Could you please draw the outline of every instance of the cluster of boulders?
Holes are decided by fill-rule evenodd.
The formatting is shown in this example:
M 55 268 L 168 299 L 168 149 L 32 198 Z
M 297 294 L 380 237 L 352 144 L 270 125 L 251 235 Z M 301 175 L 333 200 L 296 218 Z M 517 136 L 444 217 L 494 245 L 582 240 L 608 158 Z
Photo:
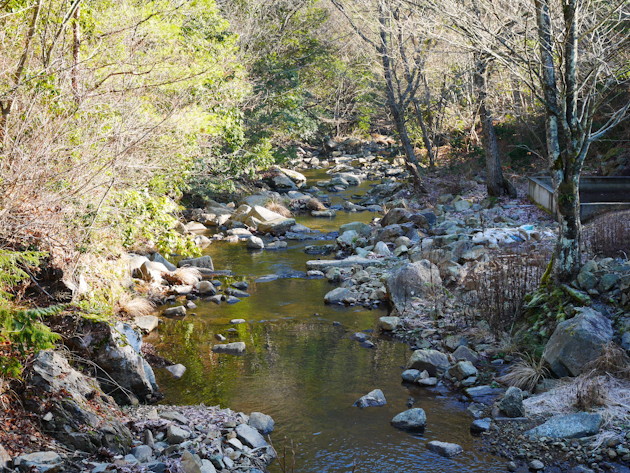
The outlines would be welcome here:
M 112 330 L 115 334 L 110 341 L 96 349 L 102 353 L 83 369 L 95 368 L 97 374 L 92 377 L 75 368 L 73 364 L 84 365 L 88 360 L 68 353 L 49 350 L 39 352 L 29 370 L 27 377 L 26 408 L 38 414 L 42 421 L 42 429 L 64 446 L 76 452 L 71 457 L 59 452 L 64 449 L 28 453 L 11 459 L 0 445 L 0 470 L 32 472 L 87 471 L 94 473 L 104 472 L 145 471 L 160 473 L 171 471 L 213 473 L 219 471 L 262 472 L 275 456 L 275 452 L 263 436 L 273 431 L 274 419 L 261 413 L 253 413 L 249 416 L 226 409 L 205 407 L 135 406 L 121 412 L 116 401 L 128 403 L 135 401 L 153 385 L 146 381 L 149 367 L 131 353 L 139 350 L 137 334 L 128 326 L 119 326 Z M 103 327 L 93 327 L 94 335 L 100 339 Z M 110 363 L 103 363 L 105 353 L 109 353 Z M 126 338 L 122 344 L 117 336 Z

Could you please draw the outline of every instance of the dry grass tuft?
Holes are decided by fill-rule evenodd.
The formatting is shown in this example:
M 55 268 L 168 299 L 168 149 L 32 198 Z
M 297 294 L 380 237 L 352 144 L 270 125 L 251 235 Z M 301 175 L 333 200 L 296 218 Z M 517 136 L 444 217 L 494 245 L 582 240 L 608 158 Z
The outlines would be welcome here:
M 118 312 L 129 317 L 138 317 L 152 314 L 155 310 L 155 304 L 143 297 L 136 297 L 132 299 L 126 298 L 123 297 L 118 303 Z
M 602 352 L 599 357 L 585 366 L 585 369 L 601 374 L 607 374 L 622 379 L 630 380 L 630 358 L 625 351 L 625 350 L 613 342 L 610 342 L 603 347 Z
M 175 271 L 163 274 L 163 276 L 168 282 L 172 284 L 187 285 L 194 285 L 201 281 L 202 276 L 199 270 L 195 268 L 187 267 L 177 268 Z
M 598 407 L 602 407 L 607 405 L 608 401 L 606 390 L 606 376 L 597 376 L 594 371 L 591 371 L 575 379 L 576 390 L 575 406 L 580 410 L 586 411 Z
M 507 374 L 496 380 L 508 386 L 514 386 L 527 391 L 533 392 L 538 383 L 548 375 L 548 370 L 544 365 L 543 359 L 537 360 L 532 356 L 528 354 L 524 354 L 520 360 L 514 363 Z
M 272 211 L 277 213 L 287 218 L 292 217 L 292 212 L 284 205 L 276 201 L 272 200 L 265 204 L 265 208 Z
M 326 210 L 325 206 L 319 199 L 315 198 L 311 198 L 306 202 L 306 206 L 308 210 L 315 211 L 319 211 Z
M 524 400 L 524 404 L 528 415 L 538 415 L 563 414 L 575 412 L 576 408 L 593 410 L 603 416 L 604 424 L 601 433 L 595 441 L 609 429 L 619 429 L 630 422 L 630 381 L 616 378 L 607 374 L 598 376 L 594 371 L 590 371 L 549 391 Z

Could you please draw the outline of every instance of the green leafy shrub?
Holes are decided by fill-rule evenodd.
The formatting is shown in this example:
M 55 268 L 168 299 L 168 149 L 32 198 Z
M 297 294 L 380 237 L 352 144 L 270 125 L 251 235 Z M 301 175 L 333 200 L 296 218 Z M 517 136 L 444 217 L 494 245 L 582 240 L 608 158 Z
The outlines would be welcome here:
M 7 308 L 0 308 L 0 377 L 19 377 L 22 373 L 24 362 L 30 355 L 44 349 L 52 348 L 55 341 L 61 337 L 52 331 L 40 321 L 42 317 L 56 314 L 63 310 L 63 306 L 53 306 L 43 309 L 21 310 L 11 310 Z
M 178 205 L 169 197 L 164 195 L 160 196 L 152 195 L 147 191 L 128 190 L 115 194 L 112 200 L 111 210 L 104 212 L 101 218 L 101 224 L 112 226 L 120 236 L 125 249 L 132 250 L 140 248 L 153 247 L 161 253 L 170 253 L 174 252 L 186 256 L 195 256 L 199 255 L 199 249 L 191 239 L 177 232 L 175 228 L 178 221 L 174 214 L 179 210 Z

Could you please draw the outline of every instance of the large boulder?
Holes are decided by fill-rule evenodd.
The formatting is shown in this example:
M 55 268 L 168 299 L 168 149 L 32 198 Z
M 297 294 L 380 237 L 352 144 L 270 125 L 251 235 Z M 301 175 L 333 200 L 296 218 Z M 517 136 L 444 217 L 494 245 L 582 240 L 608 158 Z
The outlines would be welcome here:
M 54 473 L 63 471 L 64 464 L 62 458 L 57 452 L 51 451 L 43 451 L 39 452 L 35 452 L 18 456 L 14 460 L 14 465 L 22 472 Z
M 117 406 L 112 398 L 103 393 L 95 379 L 88 377 L 71 367 L 63 354 L 50 350 L 38 352 L 26 375 L 27 387 L 25 406 L 38 415 L 42 422 L 42 429 L 72 449 L 94 452 L 103 447 L 119 452 L 127 452 L 131 444 L 132 436 L 122 419 L 116 416 Z
M 547 344 L 543 354 L 543 358 L 557 376 L 576 376 L 582 373 L 585 365 L 594 360 L 601 354 L 603 347 L 613 339 L 613 331 L 611 322 L 600 313 L 590 308 L 580 308 L 578 314 L 571 319 L 559 323 Z
M 444 353 L 431 349 L 423 349 L 414 351 L 409 360 L 406 367 L 408 369 L 415 369 L 421 371 L 427 371 L 430 376 L 435 376 L 439 373 L 443 373 L 448 369 L 450 365 L 448 357 Z
M 120 404 L 152 401 L 157 393 L 158 389 L 153 371 L 141 354 L 142 339 L 140 334 L 128 324 L 118 323 L 114 326 L 104 322 L 96 322 L 81 318 L 77 332 L 85 335 L 71 338 L 66 343 L 74 351 L 85 358 L 93 361 L 97 368 L 97 375 L 102 389 L 113 397 Z
M 553 438 L 563 438 L 567 439 L 580 438 L 594 435 L 598 433 L 603 420 L 601 415 L 582 412 L 565 415 L 557 415 L 551 418 L 544 423 L 526 432 L 525 435 L 531 438 L 538 438 L 542 437 Z
M 427 260 L 421 260 L 417 262 L 406 264 L 396 271 L 388 278 L 386 283 L 388 292 L 391 300 L 396 310 L 400 313 L 404 313 L 410 305 L 414 297 L 425 298 L 434 294 L 442 286 L 442 282 L 438 267 Z

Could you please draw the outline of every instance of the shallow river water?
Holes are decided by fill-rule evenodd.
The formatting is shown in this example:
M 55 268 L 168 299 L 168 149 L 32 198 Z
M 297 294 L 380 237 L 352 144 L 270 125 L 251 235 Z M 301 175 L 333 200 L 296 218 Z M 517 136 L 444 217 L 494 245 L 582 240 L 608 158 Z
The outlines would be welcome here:
M 471 419 L 455 396 L 401 384 L 400 372 L 411 352 L 406 344 L 374 337 L 375 349 L 363 348 L 349 336 L 356 331 L 373 330 L 379 317 L 386 314 L 385 309 L 344 308 L 323 305 L 323 296 L 334 287 L 324 279 L 307 279 L 304 275 L 306 260 L 318 258 L 304 254 L 305 245 L 327 243 L 290 241 L 286 250 L 256 252 L 248 251 L 243 244 L 213 243 L 205 252 L 213 257 L 215 268 L 233 270 L 235 280 L 248 280 L 251 296 L 234 305 L 195 301 L 198 307 L 182 321 L 165 319 L 158 331 L 146 339 L 155 344 L 160 354 L 187 367 L 185 375 L 177 381 L 164 370 L 157 370 L 158 382 L 165 394 L 164 403 L 219 405 L 248 413 L 258 411 L 271 415 L 277 424 L 271 440 L 282 457 L 286 446 L 288 463 L 295 461 L 295 473 L 344 472 L 420 473 L 426 472 L 504 472 L 504 461 L 478 451 L 481 442 L 468 433 Z M 415 407 L 422 407 L 427 413 L 427 429 L 421 434 L 410 434 L 391 427 L 390 418 L 406 409 L 409 396 L 416 398 Z M 298 218 L 298 222 L 323 232 L 337 230 L 341 224 L 352 221 L 370 222 L 375 214 L 339 212 L 335 219 Z M 229 341 L 245 341 L 248 353 L 241 357 L 211 353 L 217 332 L 227 336 Z M 425 443 L 431 440 L 454 442 L 463 446 L 465 453 L 448 460 L 426 450 Z M 375 388 L 381 388 L 387 399 L 386 407 L 361 409 L 351 406 L 355 400 Z M 333 196 L 333 204 L 367 189 L 367 182 L 362 188 L 352 187 L 346 193 Z M 265 282 L 264 275 L 279 274 L 285 277 Z M 325 178 L 321 171 L 307 175 L 311 180 Z M 246 324 L 231 325 L 229 321 L 238 318 L 247 320 Z M 269 470 L 276 473 L 282 471 L 276 461 Z

